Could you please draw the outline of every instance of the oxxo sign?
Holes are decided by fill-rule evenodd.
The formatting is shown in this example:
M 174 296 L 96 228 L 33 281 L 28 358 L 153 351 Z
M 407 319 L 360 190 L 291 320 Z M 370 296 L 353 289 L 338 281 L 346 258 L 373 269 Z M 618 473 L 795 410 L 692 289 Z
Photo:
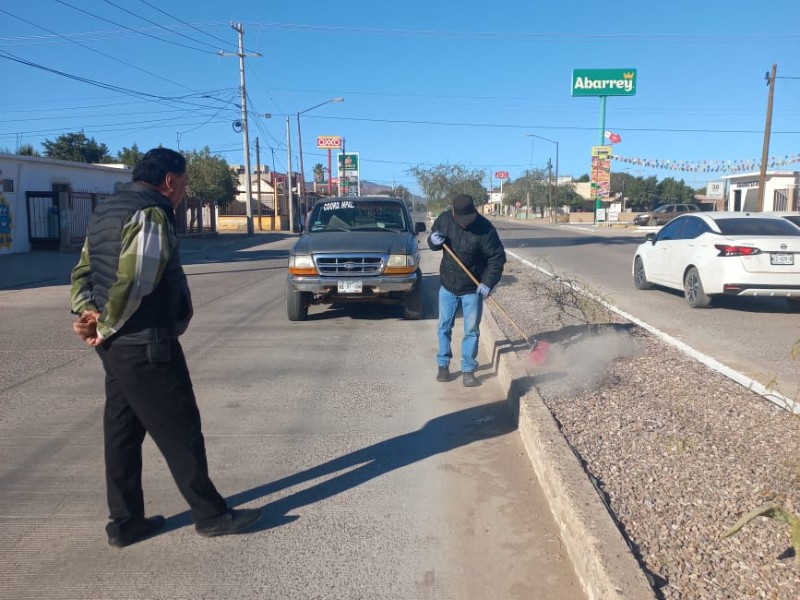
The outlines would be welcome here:
M 317 136 L 317 147 L 321 149 L 341 149 L 342 145 L 342 140 L 341 136 Z
M 508 179 L 510 174 L 506 171 L 496 171 L 495 174 L 495 178 L 498 179 Z
M 636 94 L 637 69 L 575 69 L 572 73 L 572 96 L 632 96 Z

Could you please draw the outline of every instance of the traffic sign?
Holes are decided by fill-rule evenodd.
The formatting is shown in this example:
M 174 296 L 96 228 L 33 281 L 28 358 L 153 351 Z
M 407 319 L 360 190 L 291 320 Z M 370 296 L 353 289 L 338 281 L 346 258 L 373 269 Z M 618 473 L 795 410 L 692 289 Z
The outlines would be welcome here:
M 498 179 L 508 179 L 510 174 L 506 171 L 496 171 L 495 174 L 495 178 Z

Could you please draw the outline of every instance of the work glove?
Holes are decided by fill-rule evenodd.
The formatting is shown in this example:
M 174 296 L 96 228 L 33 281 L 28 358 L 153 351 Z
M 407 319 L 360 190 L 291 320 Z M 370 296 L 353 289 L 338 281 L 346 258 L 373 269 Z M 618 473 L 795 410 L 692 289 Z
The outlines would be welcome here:
M 483 298 L 488 298 L 490 294 L 491 290 L 489 287 L 484 284 L 481 283 L 477 288 L 477 292 L 483 296 Z
M 433 231 L 430 236 L 430 239 L 433 244 L 438 246 L 443 244 L 446 238 L 443 234 L 437 231 Z

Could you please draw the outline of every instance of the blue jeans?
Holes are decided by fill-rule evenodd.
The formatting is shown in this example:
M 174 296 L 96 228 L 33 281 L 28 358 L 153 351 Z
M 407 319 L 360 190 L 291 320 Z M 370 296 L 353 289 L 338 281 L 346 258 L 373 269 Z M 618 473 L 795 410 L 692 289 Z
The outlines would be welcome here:
M 438 367 L 447 367 L 452 357 L 451 342 L 452 332 L 457 310 L 460 304 L 462 309 L 464 324 L 464 334 L 461 350 L 461 369 L 464 373 L 476 371 L 478 365 L 477 358 L 479 337 L 479 327 L 482 315 L 483 297 L 476 292 L 457 296 L 440 285 L 439 296 L 438 344 L 437 363 Z

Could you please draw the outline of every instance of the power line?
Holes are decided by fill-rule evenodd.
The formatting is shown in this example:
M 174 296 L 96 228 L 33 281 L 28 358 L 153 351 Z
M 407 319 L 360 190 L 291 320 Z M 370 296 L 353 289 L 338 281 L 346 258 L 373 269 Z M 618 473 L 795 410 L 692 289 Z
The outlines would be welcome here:
M 124 25 L 97 15 L 68 3 L 63 0 L 52 0 L 67 7 L 97 19 L 117 26 L 129 31 L 141 34 L 159 41 L 181 47 L 204 53 L 216 54 L 212 51 L 194 47 L 161 38 L 143 31 L 137 31 Z
M 800 35 L 796 34 L 743 35 L 735 34 L 684 33 L 668 34 L 638 33 L 631 34 L 621 33 L 600 34 L 596 33 L 548 32 L 482 31 L 363 27 L 266 22 L 251 23 L 249 26 L 262 29 L 303 32 L 317 34 L 324 33 L 344 35 L 359 35 L 381 37 L 404 37 L 472 39 L 537 41 L 550 42 L 588 43 L 624 41 L 638 41 L 650 44 L 656 42 L 685 43 L 689 42 L 717 44 L 723 42 L 735 43 L 792 42 L 800 42 Z
M 178 35 L 192 42 L 208 46 L 215 50 L 218 48 L 210 44 L 188 36 L 182 33 L 171 30 L 158 23 L 116 4 L 110 0 L 101 0 L 104 2 L 124 12 L 162 29 L 168 33 Z
M 227 40 L 208 33 L 191 24 L 184 21 L 170 14 L 158 7 L 144 0 L 139 0 L 140 2 L 164 15 L 177 21 L 195 30 L 216 40 L 228 45 L 236 50 L 239 50 Z
M 577 126 L 565 126 L 530 124 L 523 125 L 509 124 L 452 122 L 404 120 L 400 119 L 382 119 L 353 117 L 311 116 L 308 118 L 323 119 L 401 124 L 430 125 L 460 127 L 466 127 L 504 129 L 540 129 L 581 131 L 585 130 L 596 131 L 597 127 Z M 732 130 L 710 129 L 668 128 L 629 128 L 619 127 L 619 131 L 635 132 L 710 133 L 739 134 L 764 133 L 760 130 Z M 799 134 L 800 131 L 773 131 L 772 134 Z
M 0 57 L 15 62 L 80 82 L 127 95 L 162 102 L 184 103 L 190 106 L 209 109 L 215 109 L 219 106 L 212 106 L 190 103 L 184 99 L 198 94 L 176 97 L 171 97 L 161 96 L 110 84 L 94 80 L 55 69 L 27 60 L 0 49 Z M 202 96 L 215 100 L 220 101 L 218 99 L 211 96 Z
M 0 9 L 0 12 L 25 23 L 62 38 L 69 42 L 80 46 L 90 51 L 146 74 L 163 81 L 170 83 L 187 90 L 192 91 L 196 91 L 179 83 L 171 79 L 168 79 L 110 55 L 95 49 L 78 41 L 69 39 L 69 38 L 36 23 L 27 20 L 2 9 Z

